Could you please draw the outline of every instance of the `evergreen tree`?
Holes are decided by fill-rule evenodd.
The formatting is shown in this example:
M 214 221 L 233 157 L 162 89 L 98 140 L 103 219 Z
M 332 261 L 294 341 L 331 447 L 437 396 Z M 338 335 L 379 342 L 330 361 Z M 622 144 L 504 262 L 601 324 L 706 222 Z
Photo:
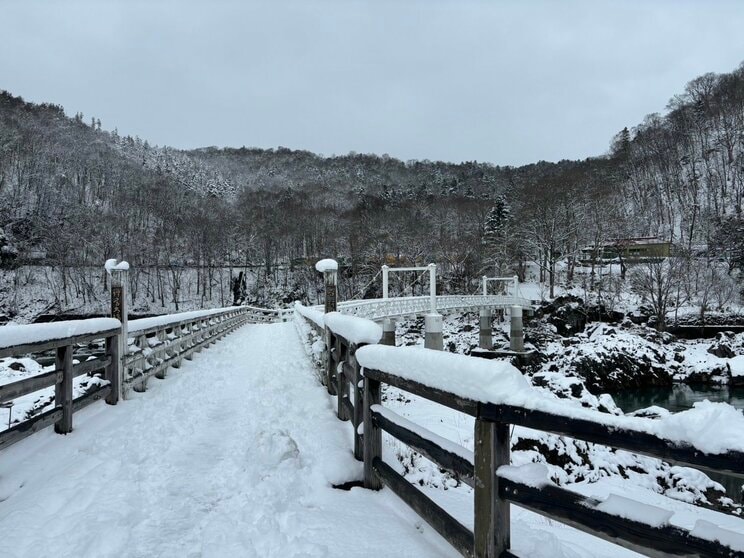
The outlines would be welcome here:
M 493 262 L 499 273 L 501 272 L 506 263 L 507 243 L 507 230 L 511 212 L 508 202 L 505 196 L 502 194 L 496 198 L 494 205 L 489 212 L 485 220 L 482 240 L 485 250 L 486 259 Z

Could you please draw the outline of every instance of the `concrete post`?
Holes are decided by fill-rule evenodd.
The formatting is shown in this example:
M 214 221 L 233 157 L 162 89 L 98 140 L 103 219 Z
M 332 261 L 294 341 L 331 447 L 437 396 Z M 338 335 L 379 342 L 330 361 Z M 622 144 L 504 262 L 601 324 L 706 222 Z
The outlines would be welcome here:
M 487 296 L 487 277 L 484 275 L 482 278 L 482 292 L 483 296 Z
M 510 335 L 510 350 L 517 352 L 524 352 L 524 339 L 522 313 L 522 306 L 511 306 Z
M 443 320 L 442 315 L 435 313 L 425 314 L 425 348 L 439 350 L 443 350 L 443 341 L 442 324 Z
M 383 264 L 382 269 L 382 283 L 383 281 L 382 291 L 383 299 L 389 298 L 389 266 Z
M 493 348 L 492 325 L 492 313 L 490 309 L 486 308 L 481 308 L 479 314 L 479 322 L 480 326 L 479 331 L 479 346 L 480 348 L 489 350 Z
M 436 303 L 436 264 L 431 263 L 427 266 L 429 270 L 430 290 L 430 314 L 437 314 Z M 441 322 L 441 315 L 440 317 L 440 324 Z
M 394 318 L 385 318 L 383 321 L 383 335 L 380 343 L 384 345 L 396 346 L 396 322 Z
M 123 262 L 117 266 L 109 268 L 110 276 L 111 312 L 111 317 L 118 319 L 121 323 L 121 332 L 118 342 L 118 354 L 122 364 L 118 367 L 119 373 L 119 382 L 120 392 L 119 397 L 123 399 L 126 393 L 124 380 L 126 373 L 125 363 L 128 350 L 128 310 L 127 291 L 128 263 Z M 121 267 L 119 270 L 115 267 Z

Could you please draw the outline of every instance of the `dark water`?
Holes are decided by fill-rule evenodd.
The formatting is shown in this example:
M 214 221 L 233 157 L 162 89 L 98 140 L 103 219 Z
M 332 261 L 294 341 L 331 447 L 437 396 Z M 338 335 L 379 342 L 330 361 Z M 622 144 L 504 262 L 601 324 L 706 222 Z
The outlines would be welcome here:
M 683 411 L 692 407 L 694 403 L 706 400 L 714 402 L 726 402 L 739 409 L 744 409 L 744 387 L 730 388 L 724 386 L 720 387 L 695 388 L 685 385 L 676 385 L 669 388 L 648 388 L 640 390 L 629 390 L 612 394 L 616 404 L 626 413 L 654 405 L 665 408 L 673 412 Z M 742 486 L 744 479 L 727 475 L 704 471 L 711 479 L 723 485 L 728 496 L 738 502 L 742 502 Z
M 730 388 L 725 386 L 719 387 L 694 388 L 686 385 L 677 385 L 667 388 L 648 388 L 637 390 L 626 390 L 612 394 L 615 403 L 626 413 L 654 405 L 665 408 L 673 412 L 683 411 L 692 407 L 694 403 L 706 400 L 714 402 L 726 402 L 739 409 L 744 409 L 744 387 Z

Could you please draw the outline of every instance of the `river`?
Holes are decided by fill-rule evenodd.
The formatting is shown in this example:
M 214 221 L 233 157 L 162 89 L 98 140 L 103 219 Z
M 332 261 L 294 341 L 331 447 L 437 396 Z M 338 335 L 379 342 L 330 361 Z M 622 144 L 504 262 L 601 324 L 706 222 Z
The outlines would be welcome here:
M 739 409 L 744 409 L 744 387 L 730 388 L 726 386 L 716 387 L 694 387 L 681 384 L 666 388 L 647 388 L 635 390 L 626 390 L 612 394 L 615 403 L 626 413 L 654 405 L 676 412 L 690 409 L 694 403 L 707 400 L 714 402 L 726 402 Z
M 705 400 L 716 402 L 726 402 L 739 409 L 744 409 L 744 387 L 731 388 L 727 386 L 715 387 L 692 387 L 685 385 L 676 385 L 668 388 L 648 388 L 637 390 L 626 390 L 622 392 L 612 394 L 614 401 L 623 411 L 627 413 L 654 405 L 665 408 L 673 412 L 683 411 L 692 407 L 694 403 Z M 710 478 L 723 485 L 728 496 L 738 502 L 742 502 L 742 486 L 744 479 L 723 474 L 719 474 L 705 471 Z

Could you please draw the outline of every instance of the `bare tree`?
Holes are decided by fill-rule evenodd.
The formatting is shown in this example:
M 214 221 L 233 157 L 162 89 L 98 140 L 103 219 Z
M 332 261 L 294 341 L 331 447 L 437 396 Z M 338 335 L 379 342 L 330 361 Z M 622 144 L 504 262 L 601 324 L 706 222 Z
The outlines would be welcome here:
M 630 280 L 633 290 L 643 298 L 651 307 L 656 319 L 656 326 L 659 331 L 663 331 L 666 326 L 666 314 L 674 304 L 676 289 L 681 277 L 683 262 L 680 258 L 656 258 L 645 261 L 635 266 L 631 271 Z

